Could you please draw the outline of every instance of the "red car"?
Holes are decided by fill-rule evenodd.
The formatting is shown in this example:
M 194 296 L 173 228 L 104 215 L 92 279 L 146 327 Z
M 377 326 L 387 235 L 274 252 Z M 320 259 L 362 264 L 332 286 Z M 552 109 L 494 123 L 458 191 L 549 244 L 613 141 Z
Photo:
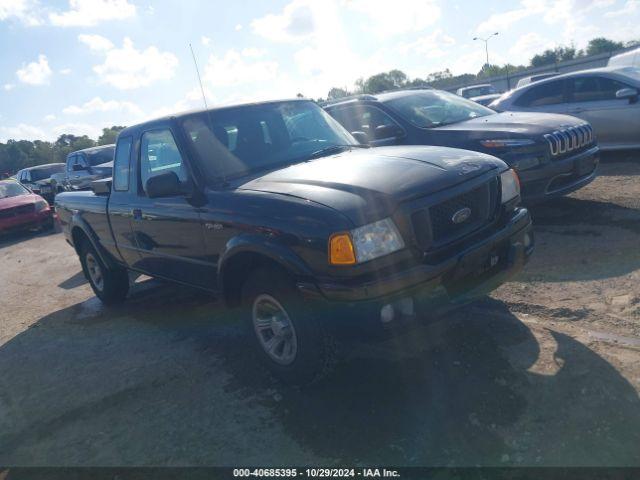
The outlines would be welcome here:
M 11 231 L 53 227 L 53 212 L 47 201 L 40 196 L 33 193 L 15 181 L 9 180 L 0 181 L 0 235 Z

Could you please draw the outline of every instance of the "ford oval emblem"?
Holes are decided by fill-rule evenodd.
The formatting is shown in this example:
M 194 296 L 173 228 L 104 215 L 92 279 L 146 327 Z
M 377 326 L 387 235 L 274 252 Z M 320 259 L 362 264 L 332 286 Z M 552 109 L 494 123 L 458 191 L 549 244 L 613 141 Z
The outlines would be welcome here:
M 468 220 L 471 216 L 472 212 L 470 208 L 466 207 L 463 208 L 455 212 L 451 218 L 451 221 L 455 224 L 459 224 L 463 223 Z

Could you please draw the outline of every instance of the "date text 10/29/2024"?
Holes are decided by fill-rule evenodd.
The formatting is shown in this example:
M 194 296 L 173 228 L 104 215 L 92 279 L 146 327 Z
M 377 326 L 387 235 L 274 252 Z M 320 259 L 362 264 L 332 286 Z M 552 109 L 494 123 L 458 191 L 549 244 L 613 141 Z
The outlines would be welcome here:
M 233 476 L 239 478 L 245 477 L 264 478 L 293 478 L 297 477 L 306 478 L 355 478 L 359 477 L 364 478 L 399 478 L 400 474 L 397 470 L 382 468 L 306 468 L 302 469 L 292 468 L 258 468 L 254 469 L 248 468 L 233 469 Z

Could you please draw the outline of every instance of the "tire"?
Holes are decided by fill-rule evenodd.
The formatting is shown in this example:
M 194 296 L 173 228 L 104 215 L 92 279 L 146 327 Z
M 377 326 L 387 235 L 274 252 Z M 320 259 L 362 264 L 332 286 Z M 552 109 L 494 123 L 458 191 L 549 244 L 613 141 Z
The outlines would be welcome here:
M 115 269 L 111 269 L 106 267 L 90 242 L 85 240 L 82 244 L 80 250 L 80 259 L 83 272 L 96 296 L 106 305 L 110 305 L 120 303 L 126 298 L 129 288 L 129 279 L 127 271 L 121 268 Z
M 282 271 L 275 268 L 260 268 L 251 272 L 242 287 L 242 298 L 243 314 L 257 354 L 270 370 L 285 383 L 298 384 L 307 384 L 317 380 L 329 372 L 335 358 L 335 349 L 332 336 L 322 326 L 317 317 L 312 304 L 303 301 L 291 278 Z M 270 352 L 269 345 L 273 347 Z

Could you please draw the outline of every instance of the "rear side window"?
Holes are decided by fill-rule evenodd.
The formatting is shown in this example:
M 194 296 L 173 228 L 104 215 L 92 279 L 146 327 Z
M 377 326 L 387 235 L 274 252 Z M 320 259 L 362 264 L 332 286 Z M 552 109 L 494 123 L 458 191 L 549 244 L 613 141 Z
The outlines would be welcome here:
M 170 130 L 164 129 L 162 130 L 148 131 L 143 134 L 141 142 L 140 165 L 141 180 L 143 188 L 146 193 L 146 184 L 149 178 L 169 172 L 175 172 L 181 182 L 186 182 L 187 178 L 186 169 L 176 143 Z
M 628 86 L 616 80 L 604 77 L 593 76 L 587 77 L 580 77 L 572 79 L 570 84 L 572 93 L 571 102 L 578 102 L 601 101 L 610 100 L 615 100 L 617 91 L 624 88 L 628 88 Z
M 370 140 L 378 140 L 383 139 L 389 136 L 388 132 L 391 127 L 395 127 L 398 132 L 402 128 L 387 114 L 378 108 L 366 105 L 356 104 L 356 105 L 335 109 L 330 112 L 332 116 L 342 124 L 348 131 L 353 132 L 358 131 L 366 133 Z
M 114 161 L 113 174 L 113 187 L 115 191 L 127 191 L 129 187 L 130 158 L 130 154 L 132 142 L 132 137 L 127 137 L 118 140 Z
M 550 105 L 559 104 L 564 102 L 564 81 L 552 81 L 531 88 L 522 94 L 520 98 L 514 102 L 516 105 L 524 107 L 536 107 Z

